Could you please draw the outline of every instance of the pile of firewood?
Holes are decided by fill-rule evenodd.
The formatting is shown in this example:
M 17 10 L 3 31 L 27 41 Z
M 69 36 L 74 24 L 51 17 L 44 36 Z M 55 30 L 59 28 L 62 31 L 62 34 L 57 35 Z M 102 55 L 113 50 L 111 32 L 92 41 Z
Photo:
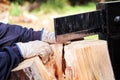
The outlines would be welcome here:
M 71 43 L 66 45 L 60 44 L 55 44 L 51 45 L 52 48 L 54 52 L 54 54 L 48 63 L 44 64 L 42 62 L 38 56 L 37 58 L 37 56 L 30 59 L 28 59 L 22 62 L 19 66 L 12 70 L 11 75 L 11 76 L 10 80 L 114 80 L 114 76 L 113 71 L 111 65 L 111 64 L 107 47 L 107 45 L 106 41 L 98 40 L 84 40 L 82 41 L 75 41 Z

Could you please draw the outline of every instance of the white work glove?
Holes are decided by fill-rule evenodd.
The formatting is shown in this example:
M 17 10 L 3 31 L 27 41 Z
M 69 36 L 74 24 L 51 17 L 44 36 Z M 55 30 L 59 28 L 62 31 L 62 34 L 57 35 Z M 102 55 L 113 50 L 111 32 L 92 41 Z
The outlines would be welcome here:
M 40 56 L 40 57 L 44 64 L 45 63 L 46 63 L 53 54 L 52 48 L 51 47 L 48 43 L 36 40 L 37 41 L 32 41 L 24 43 L 21 42 L 17 43 L 16 44 L 19 49 L 20 52 L 24 59 L 29 58 L 36 56 Z
M 41 40 L 45 42 L 52 43 L 56 43 L 55 37 L 55 33 L 54 32 L 50 32 L 44 29 L 42 29 L 42 35 Z

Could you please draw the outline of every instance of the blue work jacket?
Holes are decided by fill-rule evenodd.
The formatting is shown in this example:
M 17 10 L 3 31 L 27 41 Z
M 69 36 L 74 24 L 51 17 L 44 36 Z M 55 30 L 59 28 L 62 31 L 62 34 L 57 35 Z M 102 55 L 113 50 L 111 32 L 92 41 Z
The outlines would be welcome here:
M 15 44 L 15 43 L 20 42 L 25 42 L 37 40 L 40 40 L 42 32 L 43 31 L 35 31 L 31 28 L 32 29 L 28 29 L 24 27 L 18 25 L 14 25 L 8 24 L 0 23 L 0 80 L 9 80 L 10 73 L 12 69 L 16 67 L 23 59 L 23 58 L 20 54 Z

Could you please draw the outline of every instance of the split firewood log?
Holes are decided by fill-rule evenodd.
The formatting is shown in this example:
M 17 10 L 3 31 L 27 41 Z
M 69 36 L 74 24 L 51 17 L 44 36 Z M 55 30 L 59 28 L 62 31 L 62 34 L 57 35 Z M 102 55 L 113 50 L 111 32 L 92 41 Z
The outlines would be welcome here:
M 49 71 L 47 71 L 47 70 L 43 64 L 39 57 L 33 57 L 35 58 L 28 59 L 19 64 L 19 66 L 12 70 L 10 78 L 10 80 L 57 80 L 54 78 L 55 77 L 51 75 Z
M 80 41 L 74 42 L 70 44 L 65 46 L 64 49 L 65 49 L 65 53 L 64 57 L 66 62 L 66 71 L 65 69 L 66 80 L 114 80 L 114 76 L 110 60 L 108 50 L 107 43 L 106 41 L 98 40 L 83 40 L 85 41 Z
M 52 44 L 51 46 L 54 52 L 54 54 L 46 64 L 43 64 L 39 57 L 36 57 L 26 60 L 19 64 L 19 66 L 12 70 L 10 80 L 115 80 L 112 68 L 108 51 L 107 42 L 102 40 L 84 40 L 82 41 L 74 41 L 69 44 Z

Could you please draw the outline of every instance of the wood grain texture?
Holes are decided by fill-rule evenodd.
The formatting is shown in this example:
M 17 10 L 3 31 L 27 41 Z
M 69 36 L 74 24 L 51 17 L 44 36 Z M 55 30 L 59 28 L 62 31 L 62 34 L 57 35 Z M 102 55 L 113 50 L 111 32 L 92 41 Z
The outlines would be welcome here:
M 55 44 L 51 45 L 51 46 L 54 52 L 54 59 L 56 64 L 56 68 L 55 66 L 56 70 L 55 75 L 58 80 L 63 80 L 64 79 L 64 75 L 63 70 L 64 66 L 63 55 L 64 55 L 63 52 L 63 44 Z
M 54 52 L 54 54 L 46 64 L 43 64 L 40 59 L 39 57 L 36 57 L 26 60 L 19 64 L 19 66 L 12 70 L 10 80 L 58 80 L 56 79 L 61 80 L 63 80 L 64 76 L 63 78 L 62 65 L 62 59 L 63 55 L 62 53 L 63 49 L 63 45 L 61 44 L 55 44 L 51 45 L 51 46 Z
M 33 57 L 35 58 L 28 59 L 19 64 L 19 66 L 12 70 L 10 80 L 55 80 L 54 76 L 51 75 L 49 71 L 47 71 L 47 70 L 44 66 L 42 62 L 39 57 Z
M 74 42 L 68 45 L 67 45 L 64 47 L 65 51 L 65 57 L 64 55 L 66 62 L 66 69 L 65 73 L 66 77 L 66 80 L 114 80 L 114 76 L 111 65 L 109 56 L 108 52 L 107 45 L 106 41 L 98 40 L 83 40 L 85 41 L 80 41 Z
M 68 44 L 52 44 L 51 46 L 54 52 L 54 54 L 46 64 L 43 64 L 40 59 L 39 57 L 34 57 L 30 59 L 26 60 L 19 64 L 19 66 L 12 70 L 10 80 L 114 80 L 114 76 L 110 60 L 106 41 L 100 40 L 84 40 L 82 41 L 74 41 Z

